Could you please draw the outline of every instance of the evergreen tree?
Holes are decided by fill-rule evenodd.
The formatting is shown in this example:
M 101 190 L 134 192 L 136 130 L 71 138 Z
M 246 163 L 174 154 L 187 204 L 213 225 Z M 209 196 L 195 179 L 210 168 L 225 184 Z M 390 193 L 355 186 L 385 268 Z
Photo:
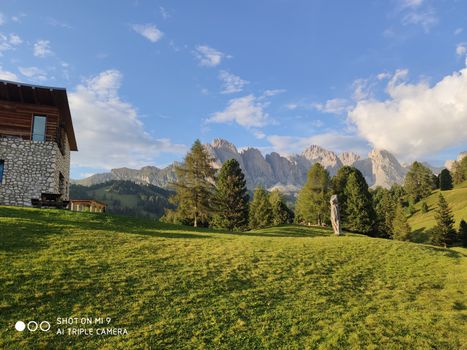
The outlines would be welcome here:
M 440 180 L 439 176 L 437 176 L 434 174 L 432 174 L 432 190 L 435 190 L 440 188 Z
M 463 247 L 467 247 L 467 223 L 463 220 L 461 220 L 459 228 L 458 237 L 458 239 L 460 243 Z
M 395 212 L 394 218 L 392 223 L 393 229 L 393 233 L 392 238 L 396 240 L 408 240 L 411 232 L 411 229 L 408 223 L 405 213 L 404 209 L 399 202 L 396 207 Z
M 368 188 L 368 186 L 363 176 L 358 170 L 350 174 L 345 188 L 344 189 L 344 193 L 346 200 L 345 217 L 345 221 L 343 221 L 343 227 L 350 231 L 359 232 L 366 234 L 372 233 L 375 227 L 375 215 L 370 194 Z
M 177 205 L 176 216 L 180 218 L 180 221 L 189 222 L 196 228 L 200 223 L 206 225 L 212 213 L 212 198 L 214 191 L 214 179 L 215 171 L 211 165 L 213 159 L 198 139 L 196 140 L 191 148 L 190 152 L 186 156 L 183 163 L 175 168 L 177 179 L 172 185 L 175 189 L 176 193 L 171 199 L 173 203 Z
M 293 213 L 287 206 L 284 202 L 280 191 L 276 189 L 270 193 L 269 197 L 269 201 L 271 205 L 272 209 L 272 225 L 280 225 L 290 223 L 293 221 Z
M 395 209 L 397 201 L 392 197 L 390 190 L 381 187 L 377 187 L 374 191 L 371 192 L 373 200 L 373 207 L 375 208 L 376 222 L 376 226 L 375 230 L 378 237 L 384 238 L 388 238 L 392 237 L 393 219 L 394 219 Z
M 439 187 L 441 191 L 453 189 L 453 182 L 451 174 L 448 169 L 444 169 L 440 172 L 439 177 Z
M 440 193 L 438 201 L 438 207 L 436 211 L 435 217 L 436 221 L 436 225 L 433 229 L 433 239 L 432 237 L 433 244 L 444 246 L 450 245 L 456 242 L 457 236 L 456 232 L 454 228 L 454 220 L 452 212 L 447 202 L 442 194 Z
M 317 225 L 321 225 L 326 222 L 329 222 L 330 210 L 330 206 L 329 202 L 330 198 L 329 189 L 330 183 L 329 174 L 320 163 L 315 163 L 310 169 L 307 176 L 307 180 L 304 186 L 299 193 L 296 204 L 296 213 L 299 220 L 302 220 L 308 223 L 316 223 Z
M 452 173 L 453 183 L 456 185 L 462 183 L 464 180 L 464 174 L 460 164 L 458 161 L 454 161 L 451 167 L 451 175 Z
M 332 179 L 332 193 L 338 195 L 339 206 L 340 210 L 341 221 L 343 222 L 345 221 L 346 203 L 346 197 L 344 191 L 350 174 L 358 170 L 356 168 L 349 166 L 344 166 L 339 169 L 337 173 Z
M 250 202 L 249 215 L 249 227 L 252 229 L 262 228 L 267 227 L 272 225 L 273 218 L 271 205 L 269 201 L 269 194 L 262 186 L 258 186 L 255 190 L 251 204 Z
M 426 202 L 423 202 L 421 208 L 421 212 L 423 213 L 427 213 L 429 210 L 429 208 Z
M 460 162 L 460 166 L 463 176 L 463 181 L 467 180 L 467 155 L 463 157 Z
M 245 229 L 248 225 L 248 208 L 249 196 L 247 192 L 245 177 L 237 160 L 231 158 L 223 164 L 216 178 L 216 188 L 214 198 L 215 213 L 212 222 L 212 226 L 232 230 L 240 230 Z
M 414 162 L 411 166 L 405 178 L 404 188 L 407 193 L 415 203 L 424 198 L 430 195 L 432 191 L 433 185 L 432 173 L 430 169 L 418 162 Z

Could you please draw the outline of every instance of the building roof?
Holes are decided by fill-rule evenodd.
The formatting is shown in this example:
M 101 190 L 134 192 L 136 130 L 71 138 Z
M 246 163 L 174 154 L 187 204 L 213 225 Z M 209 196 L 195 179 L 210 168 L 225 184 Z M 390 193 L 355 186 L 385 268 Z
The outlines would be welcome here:
M 71 151 L 77 151 L 78 149 L 73 127 L 72 119 L 68 101 L 67 92 L 65 88 L 34 85 L 4 80 L 0 80 L 0 100 L 19 103 L 34 104 L 40 106 L 48 106 L 57 107 L 64 120 L 64 125 L 67 135 Z

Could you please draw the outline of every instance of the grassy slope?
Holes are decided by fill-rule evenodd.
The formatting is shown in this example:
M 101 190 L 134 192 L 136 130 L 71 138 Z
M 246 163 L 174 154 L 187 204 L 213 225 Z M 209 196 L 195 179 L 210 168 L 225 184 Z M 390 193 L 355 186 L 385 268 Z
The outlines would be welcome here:
M 369 238 L 357 235 L 334 237 L 326 230 L 293 226 L 280 227 L 240 234 L 232 234 L 165 225 L 149 221 L 94 214 L 0 207 L 0 349 L 38 348 L 72 348 L 130 349 L 157 348 L 272 349 L 276 348 L 345 349 L 354 348 L 383 349 L 458 349 L 466 343 L 467 297 L 467 254 L 465 249 L 450 250 L 409 243 Z M 114 327 L 128 327 L 128 337 L 85 337 L 57 336 L 52 333 L 17 333 L 12 327 L 16 320 L 50 320 L 70 316 L 112 317 Z
M 431 229 L 435 226 L 435 213 L 437 206 L 439 194 L 440 190 L 437 190 L 425 200 L 430 210 L 426 213 L 422 213 L 421 210 L 422 201 L 415 205 L 416 213 L 409 218 L 409 223 L 413 231 L 423 231 Z M 467 180 L 465 182 L 457 186 L 452 190 L 446 191 L 442 191 L 442 194 L 450 205 L 453 212 L 456 223 L 455 228 L 458 229 L 458 226 L 461 219 L 467 220 Z

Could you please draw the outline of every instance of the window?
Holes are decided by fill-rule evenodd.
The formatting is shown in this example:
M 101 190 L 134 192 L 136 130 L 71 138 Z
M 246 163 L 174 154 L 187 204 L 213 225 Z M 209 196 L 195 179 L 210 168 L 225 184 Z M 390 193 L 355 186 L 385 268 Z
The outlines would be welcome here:
M 45 141 L 46 121 L 46 117 L 44 116 L 35 115 L 33 119 L 33 127 L 32 140 L 35 141 Z
M 0 185 L 3 181 L 4 167 L 4 160 L 0 160 Z

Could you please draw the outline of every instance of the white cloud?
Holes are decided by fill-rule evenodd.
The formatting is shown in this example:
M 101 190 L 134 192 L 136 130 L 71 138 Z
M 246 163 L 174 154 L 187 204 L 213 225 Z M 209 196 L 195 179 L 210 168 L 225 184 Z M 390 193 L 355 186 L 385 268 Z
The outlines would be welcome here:
M 402 22 L 405 25 L 413 24 L 422 26 L 425 32 L 429 32 L 432 27 L 438 23 L 438 19 L 435 13 L 432 9 L 429 9 L 425 11 L 412 11 L 408 13 L 403 17 Z
M 297 137 L 293 136 L 271 135 L 266 138 L 271 144 L 272 149 L 277 152 L 284 154 L 299 153 L 311 145 L 315 144 L 335 152 L 352 151 L 361 154 L 365 154 L 368 152 L 369 148 L 368 142 L 362 138 L 354 135 L 341 134 L 336 132 L 328 132 L 320 134 L 312 135 L 308 137 Z
M 462 33 L 463 32 L 463 28 L 460 27 L 456 29 L 455 28 L 454 35 L 458 35 Z
M 4 14 L 0 12 L 0 25 L 2 25 L 6 23 L 6 19 Z
M 131 27 L 135 32 L 141 35 L 150 41 L 154 43 L 160 40 L 163 36 L 163 32 L 158 29 L 154 24 L 135 24 Z
M 406 7 L 413 8 L 419 7 L 425 1 L 423 0 L 401 0 L 401 7 L 406 8 Z
M 45 71 L 37 67 L 31 66 L 33 67 L 20 67 L 18 68 L 21 74 L 26 77 L 29 78 L 34 81 L 44 81 L 48 79 L 47 74 Z
M 275 96 L 283 93 L 287 91 L 284 89 L 271 89 L 269 90 L 265 90 L 261 96 L 263 98 Z
M 169 13 L 164 7 L 160 6 L 160 12 L 163 18 L 166 19 L 170 18 L 171 17 Z
M 263 131 L 259 130 L 257 131 L 256 131 L 253 133 L 256 138 L 259 139 L 263 139 L 267 136 L 266 135 Z
M 373 85 L 370 81 L 370 79 L 358 79 L 353 82 L 353 96 L 354 100 L 360 100 L 365 99 L 370 97 L 372 93 L 372 89 Z
M 46 20 L 47 24 L 51 25 L 50 26 L 62 28 L 68 29 L 72 29 L 72 25 L 71 27 L 69 24 L 57 19 L 53 17 L 48 17 L 44 20 Z
M 1 66 L 0 67 L 0 79 L 5 80 L 13 81 L 17 81 L 18 79 L 17 75 L 15 73 L 8 71 L 3 70 Z
M 205 45 L 200 45 L 202 46 L 197 46 L 195 53 L 195 55 L 198 59 L 201 65 L 204 66 L 208 67 L 212 67 L 216 66 L 220 64 L 223 58 L 227 58 L 231 57 L 215 49 Z
M 240 125 L 248 128 L 253 127 L 262 127 L 268 123 L 268 115 L 264 109 L 267 104 L 260 102 L 254 95 L 248 95 L 240 98 L 231 99 L 224 111 L 215 113 L 209 117 L 206 121 L 210 123 L 230 123 L 235 122 Z
M 13 45 L 18 45 L 22 44 L 23 41 L 22 40 L 18 35 L 13 33 L 9 35 L 9 42 Z
M 456 48 L 456 54 L 459 56 L 464 56 L 467 52 L 467 43 L 459 43 Z
M 248 84 L 249 82 L 240 78 L 240 77 L 228 72 L 224 70 L 221 70 L 219 74 L 219 79 L 222 80 L 223 84 L 222 85 L 222 89 L 221 93 L 226 94 L 241 92 L 243 89 L 244 85 Z
M 33 50 L 34 56 L 39 57 L 44 57 L 49 56 L 53 54 L 52 50 L 50 48 L 50 41 L 46 40 L 38 40 L 34 45 Z
M 411 159 L 432 154 L 448 147 L 459 145 L 467 141 L 467 111 L 467 67 L 459 71 L 445 77 L 431 87 L 426 81 L 414 84 L 407 82 L 407 70 L 398 70 L 387 84 L 386 91 L 389 97 L 385 100 L 365 99 L 358 101 L 356 107 L 348 113 L 349 121 L 355 124 L 359 134 L 376 147 L 386 149 L 404 159 Z
M 17 35 L 12 33 L 13 34 L 5 35 L 1 33 L 0 34 L 0 56 L 2 56 L 4 51 L 14 50 L 17 46 L 21 44 L 22 42 L 21 38 Z
M 72 162 L 74 166 L 95 168 L 134 167 L 139 167 L 149 164 L 155 164 L 157 156 L 163 153 L 184 154 L 187 149 L 185 145 L 174 144 L 168 139 L 156 139 L 147 132 L 138 115 L 136 108 L 131 104 L 122 100 L 119 95 L 122 78 L 121 72 L 115 70 L 109 70 L 89 79 L 78 85 L 74 92 L 69 93 L 69 99 L 79 151 L 72 154 Z
M 316 103 L 312 104 L 312 107 L 317 110 L 323 112 L 334 114 L 340 114 L 345 112 L 349 110 L 350 106 L 349 100 L 340 98 L 334 98 L 336 99 L 331 99 L 326 101 L 324 104 L 320 103 Z

